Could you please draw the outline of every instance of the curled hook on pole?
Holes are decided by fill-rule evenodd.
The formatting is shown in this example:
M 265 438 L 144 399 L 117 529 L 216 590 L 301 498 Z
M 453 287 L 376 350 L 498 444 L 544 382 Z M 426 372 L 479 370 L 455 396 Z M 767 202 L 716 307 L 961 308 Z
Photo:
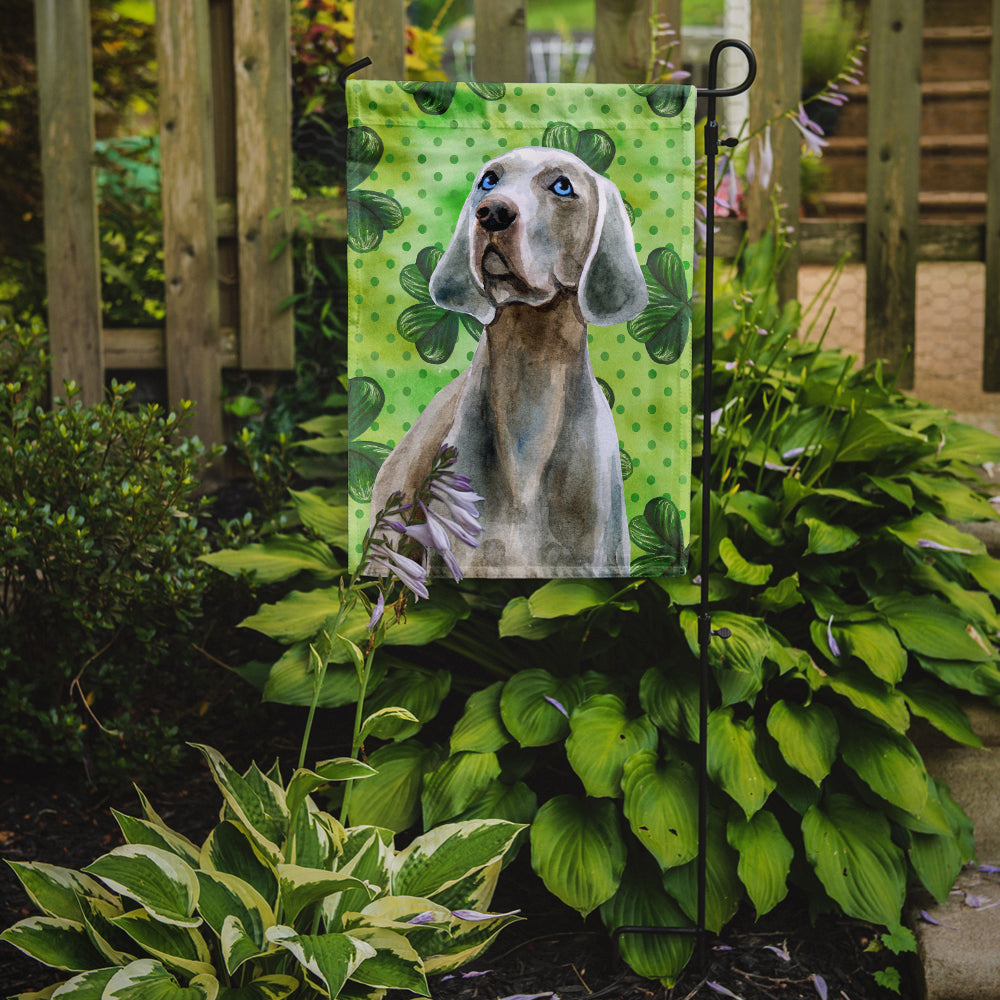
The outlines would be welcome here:
M 337 78 L 337 82 L 341 89 L 346 89 L 347 78 L 353 74 L 373 64 L 371 59 L 366 56 L 342 68 L 338 74 Z

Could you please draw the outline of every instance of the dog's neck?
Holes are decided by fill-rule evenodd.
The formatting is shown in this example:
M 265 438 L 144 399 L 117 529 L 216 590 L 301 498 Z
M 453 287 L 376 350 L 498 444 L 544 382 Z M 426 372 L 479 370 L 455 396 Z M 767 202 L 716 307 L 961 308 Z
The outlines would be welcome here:
M 526 506 L 537 503 L 542 476 L 557 444 L 568 411 L 572 409 L 593 380 L 587 345 L 587 324 L 582 315 L 575 293 L 561 292 L 549 303 L 539 307 L 516 302 L 499 309 L 493 322 L 485 330 L 489 360 L 489 401 L 495 424 L 496 452 L 508 486 Z

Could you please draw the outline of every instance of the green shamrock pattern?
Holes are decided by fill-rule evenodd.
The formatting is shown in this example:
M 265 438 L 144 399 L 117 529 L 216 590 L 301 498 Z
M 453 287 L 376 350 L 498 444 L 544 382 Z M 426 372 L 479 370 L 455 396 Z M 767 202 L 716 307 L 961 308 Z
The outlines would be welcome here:
M 430 299 L 429 280 L 452 236 L 461 209 L 483 163 L 516 147 L 537 146 L 567 150 L 618 185 L 629 214 L 637 253 L 649 291 L 649 306 L 631 322 L 614 327 L 591 327 L 588 333 L 593 370 L 610 406 L 618 433 L 632 550 L 632 575 L 681 575 L 687 567 L 690 492 L 691 400 L 691 332 L 694 230 L 694 94 L 690 88 L 664 85 L 553 85 L 352 81 L 348 82 L 348 263 L 350 275 L 349 390 L 350 557 L 356 560 L 370 516 L 371 487 L 380 464 L 435 395 L 468 365 L 483 330 L 476 319 L 441 308 Z

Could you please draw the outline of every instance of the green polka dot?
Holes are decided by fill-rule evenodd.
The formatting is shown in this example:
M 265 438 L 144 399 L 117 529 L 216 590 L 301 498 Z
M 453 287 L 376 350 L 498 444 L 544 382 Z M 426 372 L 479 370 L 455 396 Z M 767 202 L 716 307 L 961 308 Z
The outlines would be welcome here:
M 603 362 L 607 362 L 610 356 L 608 352 L 605 351 L 600 354 L 600 360 Z
M 379 318 L 379 314 L 376 312 L 372 312 L 370 317 L 372 322 L 378 322 Z
M 620 380 L 624 379 L 627 373 L 622 369 L 618 369 L 616 373 L 616 377 Z
M 615 409 L 615 412 L 619 415 L 623 415 L 625 411 L 625 408 L 623 404 L 618 404 Z
M 601 106 L 600 110 L 602 114 L 606 115 L 610 113 L 610 105 L 605 104 Z
M 372 351 L 370 355 L 371 360 L 376 362 L 379 358 L 379 353 L 376 351 Z
M 443 144 L 443 139 L 439 136 L 435 136 L 433 140 L 434 146 L 439 147 Z
M 507 105 L 501 102 L 497 106 L 497 111 L 502 114 L 507 112 Z
M 671 433 L 673 428 L 672 427 L 672 423 L 666 421 L 663 425 L 663 429 L 665 433 Z M 652 407 L 651 410 L 652 413 Z
M 662 459 L 662 464 L 664 468 L 670 468 L 672 465 L 672 460 L 669 456 Z
M 658 407 L 654 404 L 649 404 L 647 407 L 647 412 L 652 415 L 655 415 Z
M 637 422 L 633 422 L 631 426 L 632 433 L 638 433 L 641 429 L 641 424 Z
M 688 446 L 688 442 L 686 440 L 682 440 L 678 442 L 678 447 L 682 450 L 686 450 Z
M 630 502 L 636 505 L 639 501 L 639 494 L 633 493 L 630 497 Z
M 530 110 L 532 114 L 538 114 L 540 109 L 539 105 L 535 104 L 530 105 Z
M 633 397 L 638 398 L 641 394 L 642 390 L 640 386 L 634 386 L 631 391 Z
M 647 484 L 651 486 L 655 484 L 656 480 L 654 476 L 650 475 L 651 476 L 648 476 L 646 480 Z
M 673 390 L 671 386 L 665 386 L 663 390 L 663 394 L 665 397 L 669 397 L 673 395 Z

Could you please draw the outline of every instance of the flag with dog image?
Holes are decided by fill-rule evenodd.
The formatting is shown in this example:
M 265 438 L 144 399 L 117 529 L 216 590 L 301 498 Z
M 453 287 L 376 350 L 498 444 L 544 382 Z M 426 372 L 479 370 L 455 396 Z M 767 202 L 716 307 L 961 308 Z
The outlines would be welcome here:
M 452 543 L 447 565 L 470 577 L 617 577 L 685 574 L 688 556 L 691 453 L 691 335 L 694 235 L 694 90 L 677 85 L 493 84 L 348 81 L 349 452 L 350 542 L 352 570 L 361 557 L 365 533 L 396 491 L 402 491 L 407 521 L 441 520 Z M 444 445 L 458 450 L 453 469 L 481 499 L 463 509 L 412 503 Z M 446 572 L 436 553 L 428 566 L 431 575 Z

